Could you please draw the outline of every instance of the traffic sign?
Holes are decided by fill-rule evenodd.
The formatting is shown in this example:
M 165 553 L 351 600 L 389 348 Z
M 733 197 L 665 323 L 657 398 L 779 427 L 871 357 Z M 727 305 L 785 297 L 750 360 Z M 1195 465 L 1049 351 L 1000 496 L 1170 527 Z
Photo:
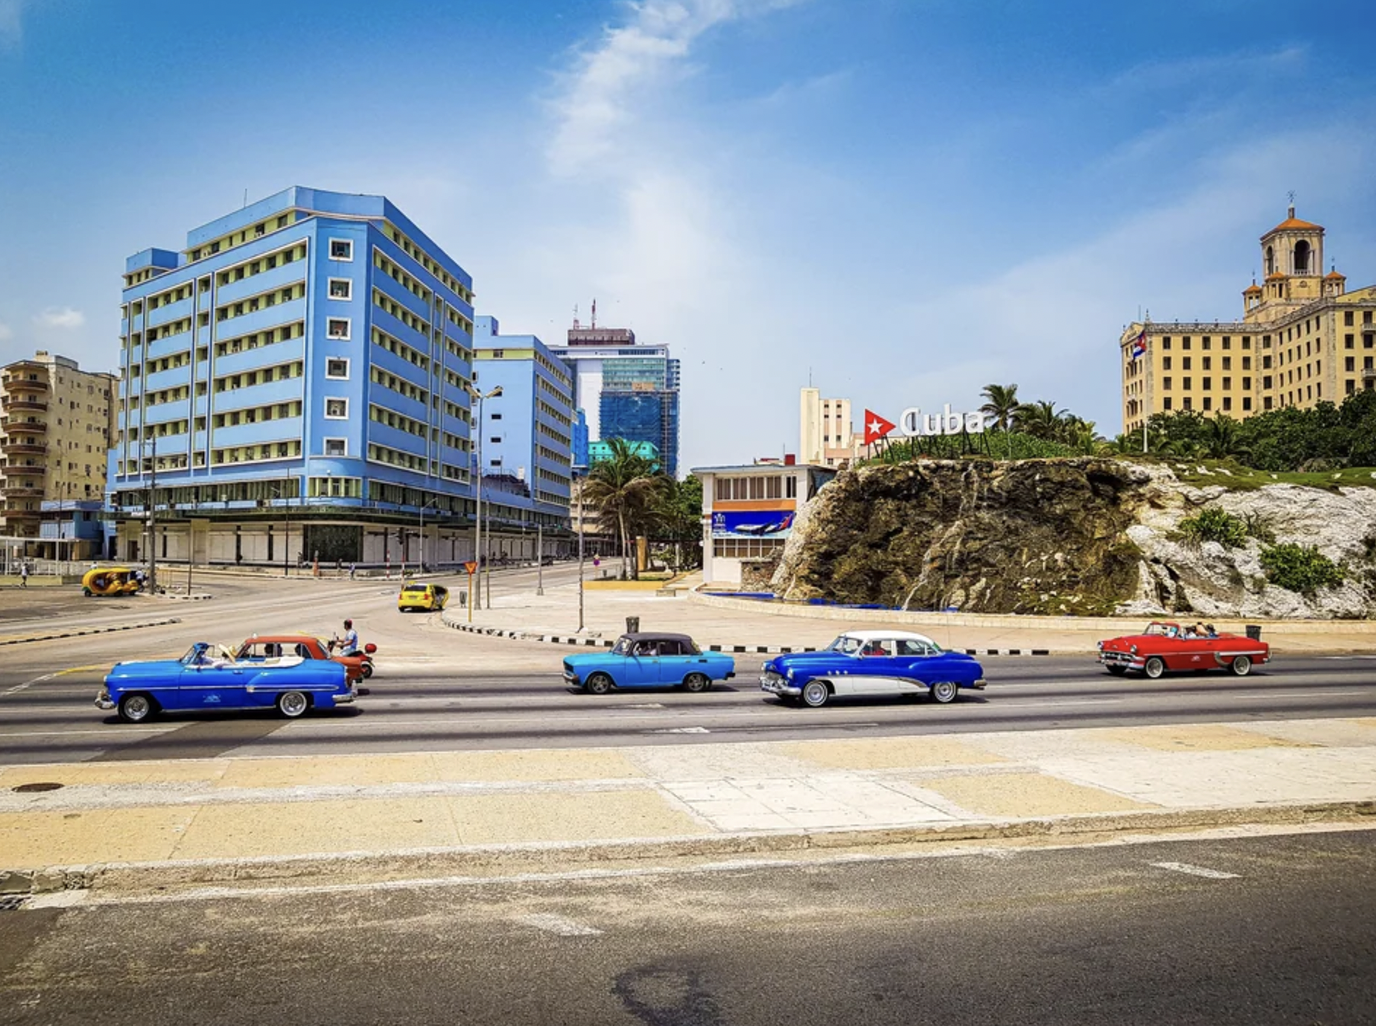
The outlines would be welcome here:
M 472 575 L 477 572 L 479 565 L 476 561 L 468 561 L 464 564 L 467 574 Z

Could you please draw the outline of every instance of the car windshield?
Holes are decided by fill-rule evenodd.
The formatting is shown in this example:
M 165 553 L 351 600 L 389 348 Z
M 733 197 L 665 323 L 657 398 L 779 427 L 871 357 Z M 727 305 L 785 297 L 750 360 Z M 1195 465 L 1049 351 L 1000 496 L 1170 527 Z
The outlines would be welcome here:
M 404 592 L 413 593 L 426 593 L 426 585 L 407 585 L 403 590 Z
M 625 656 L 630 654 L 632 643 L 630 637 L 622 635 L 617 641 L 611 651 L 611 655 Z
M 826 647 L 825 651 L 835 651 L 847 654 L 854 654 L 860 650 L 862 643 L 860 639 L 849 635 L 841 635 L 834 640 L 831 644 Z

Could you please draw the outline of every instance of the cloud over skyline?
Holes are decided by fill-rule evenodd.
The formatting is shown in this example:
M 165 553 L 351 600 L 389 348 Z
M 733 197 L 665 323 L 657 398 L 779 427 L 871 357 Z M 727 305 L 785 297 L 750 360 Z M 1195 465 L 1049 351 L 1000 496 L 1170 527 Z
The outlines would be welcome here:
M 41 327 L 68 330 L 79 328 L 85 324 L 85 315 L 79 310 L 68 307 L 49 307 L 34 316 L 34 323 Z

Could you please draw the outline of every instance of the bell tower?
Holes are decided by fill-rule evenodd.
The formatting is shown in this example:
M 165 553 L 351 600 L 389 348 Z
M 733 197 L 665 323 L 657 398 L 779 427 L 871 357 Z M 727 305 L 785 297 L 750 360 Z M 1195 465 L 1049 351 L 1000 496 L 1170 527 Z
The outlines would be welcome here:
M 1262 287 L 1254 285 L 1244 292 L 1246 320 L 1268 321 L 1273 320 L 1304 304 L 1320 298 L 1324 293 L 1324 280 L 1322 276 L 1324 227 L 1296 218 L 1292 192 L 1287 218 L 1262 236 L 1260 242 L 1264 281 Z

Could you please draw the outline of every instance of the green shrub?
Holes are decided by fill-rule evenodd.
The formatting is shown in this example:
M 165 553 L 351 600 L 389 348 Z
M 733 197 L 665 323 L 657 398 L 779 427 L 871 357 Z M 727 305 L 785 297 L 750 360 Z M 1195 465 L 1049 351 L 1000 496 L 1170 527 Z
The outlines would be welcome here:
M 1269 582 L 1285 589 L 1311 596 L 1320 588 L 1337 586 L 1342 583 L 1345 577 L 1343 569 L 1321 553 L 1316 547 L 1289 543 L 1284 543 L 1264 548 L 1259 559 Z
M 1249 533 L 1247 521 L 1218 508 L 1206 508 L 1194 517 L 1183 519 L 1178 526 L 1180 534 L 1196 544 L 1211 541 L 1219 542 L 1225 546 L 1235 548 L 1243 546 Z

